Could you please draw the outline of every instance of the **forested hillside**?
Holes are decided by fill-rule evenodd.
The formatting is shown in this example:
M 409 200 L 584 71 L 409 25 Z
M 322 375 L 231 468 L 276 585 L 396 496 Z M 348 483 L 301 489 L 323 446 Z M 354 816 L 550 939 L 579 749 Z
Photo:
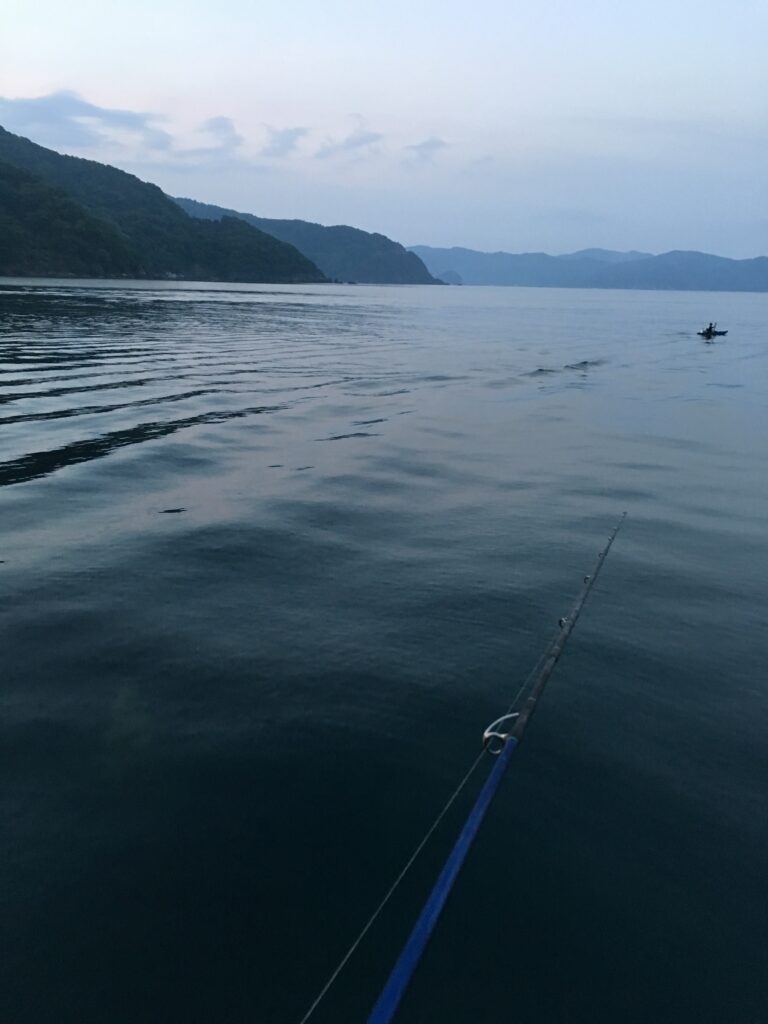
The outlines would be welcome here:
M 123 262 L 132 269 L 118 272 L 146 278 L 177 278 L 201 280 L 284 283 L 321 281 L 325 278 L 315 265 L 295 248 L 253 227 L 232 219 L 206 223 L 186 215 L 161 189 L 115 167 L 56 153 L 0 128 L 0 160 L 35 176 L 41 184 L 64 194 L 70 203 L 70 217 L 75 218 L 74 207 L 79 206 L 94 231 L 94 221 L 102 225 L 104 236 L 114 239 L 114 255 L 103 260 L 95 255 L 89 261 L 100 276 L 112 276 Z M 25 243 L 27 273 L 49 274 L 47 245 L 53 246 L 59 264 L 69 243 L 55 232 L 68 230 L 55 218 L 39 236 L 35 248 L 28 237 Z M 8 211 L 9 237 L 19 237 L 30 230 L 30 208 L 24 213 L 26 228 Z M 75 263 L 65 271 L 72 274 L 84 273 Z M 32 257 L 33 250 L 39 254 L 37 262 Z M 9 261 L 17 261 L 12 250 Z
M 140 270 L 140 263 L 137 255 L 113 226 L 95 217 L 63 191 L 52 187 L 28 172 L 0 162 L 0 274 L 15 276 L 40 275 L 111 276 L 135 276 Z
M 326 226 L 302 220 L 285 220 L 265 218 L 183 198 L 174 200 L 191 216 L 212 220 L 219 220 L 224 217 L 236 217 L 252 226 L 294 246 L 317 265 L 329 279 L 347 282 L 390 284 L 435 284 L 436 282 L 420 258 L 400 244 L 381 234 L 368 232 L 349 226 Z

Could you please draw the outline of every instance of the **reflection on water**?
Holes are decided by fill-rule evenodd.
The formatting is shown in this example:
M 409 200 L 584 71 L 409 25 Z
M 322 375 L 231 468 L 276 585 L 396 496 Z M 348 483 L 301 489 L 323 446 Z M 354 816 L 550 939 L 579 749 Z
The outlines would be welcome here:
M 232 419 L 247 417 L 275 411 L 278 407 L 263 406 L 216 412 L 202 413 L 196 416 L 161 422 L 146 422 L 131 428 L 103 434 L 95 438 L 72 442 L 57 449 L 29 453 L 23 457 L 0 464 L 0 486 L 8 484 L 23 482 L 47 475 L 60 469 L 107 455 L 118 448 L 168 436 L 180 430 L 198 425 L 220 423 Z M 13 417 L 4 420 L 0 419 L 0 426 L 4 423 L 56 418 L 66 415 L 92 414 L 94 409 L 81 410 Z M 135 409 L 150 404 L 155 404 L 155 400 L 145 400 L 118 406 L 112 406 L 98 412 L 129 408 Z M 199 391 L 166 398 L 164 402 L 173 402 L 208 393 Z
M 750 1024 L 766 1018 L 764 922 L 766 659 L 766 296 L 505 289 L 220 286 L 8 281 L 0 286 L 0 577 L 4 590 L 1 736 L 5 822 L 2 1020 L 26 1022 L 297 1021 L 474 755 L 483 729 L 508 703 L 624 508 L 629 517 L 397 1021 L 490 1022 L 511 999 L 520 1022 Z M 459 806 L 316 1016 L 318 1022 L 363 1020 L 463 815 Z M 703 345 L 695 326 L 713 315 L 730 326 L 727 344 Z

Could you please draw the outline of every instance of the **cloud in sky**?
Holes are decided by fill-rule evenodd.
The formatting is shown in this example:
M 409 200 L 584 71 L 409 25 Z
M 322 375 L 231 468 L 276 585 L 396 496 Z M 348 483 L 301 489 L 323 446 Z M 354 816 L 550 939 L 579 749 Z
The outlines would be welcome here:
M 125 134 L 133 136 L 147 149 L 155 151 L 167 150 L 173 145 L 173 139 L 170 133 L 157 124 L 164 118 L 154 113 L 102 107 L 90 103 L 73 91 L 60 90 L 41 97 L 29 98 L 12 98 L 0 97 L 0 122 L 9 130 L 22 134 L 34 134 L 35 140 L 42 144 L 80 149 L 98 148 L 106 141 Z
M 260 155 L 267 158 L 281 159 L 291 155 L 295 150 L 300 140 L 308 134 L 308 129 L 304 127 L 296 127 L 281 129 L 276 129 L 269 127 L 267 129 L 269 138 L 267 143 L 260 151 Z
M 382 133 L 372 131 L 360 126 L 341 140 L 326 142 L 316 154 L 316 158 L 325 159 L 345 154 L 365 151 L 385 137 Z
M 205 121 L 200 127 L 199 132 L 203 136 L 204 144 L 194 147 L 173 149 L 173 156 L 176 160 L 180 159 L 200 163 L 217 162 L 240 159 L 239 151 L 245 142 L 244 137 L 238 132 L 232 119 L 224 116 L 216 116 Z
M 240 151 L 246 142 L 231 118 L 223 116 L 210 117 L 194 130 L 189 141 L 183 134 L 169 129 L 167 117 L 161 114 L 105 107 L 89 102 L 73 91 L 63 90 L 39 97 L 15 99 L 0 97 L 0 123 L 10 131 L 31 137 L 33 141 L 69 152 L 88 152 L 89 156 L 107 160 L 112 153 L 130 148 L 135 159 L 144 160 L 152 167 L 175 164 L 192 168 L 232 162 L 244 162 Z
M 448 143 L 444 140 L 438 137 L 430 137 L 419 143 L 410 145 L 405 147 L 407 151 L 420 161 L 426 162 L 431 160 L 440 152 L 448 148 Z
M 208 119 L 202 126 L 203 130 L 209 133 L 216 141 L 219 147 L 230 151 L 238 148 L 243 144 L 244 140 L 243 136 L 238 133 L 231 118 L 220 116 Z

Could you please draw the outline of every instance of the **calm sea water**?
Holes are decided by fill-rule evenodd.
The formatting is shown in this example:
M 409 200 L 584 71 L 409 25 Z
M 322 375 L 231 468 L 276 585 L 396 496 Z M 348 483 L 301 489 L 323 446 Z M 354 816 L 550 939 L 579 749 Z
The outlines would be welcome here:
M 630 514 L 499 795 L 400 1014 L 401 1024 L 662 1024 L 756 1024 L 768 1020 L 766 894 L 768 425 L 768 296 L 506 289 L 130 285 L 6 281 L 0 289 L 0 533 L 3 815 L 1 1020 L 10 1024 L 297 1023 L 478 750 L 483 727 L 504 710 L 569 605 L 621 512 Z M 313 1018 L 339 1024 L 364 1020 L 475 793 L 472 785 Z M 706 345 L 694 331 L 712 318 L 730 329 L 726 340 Z

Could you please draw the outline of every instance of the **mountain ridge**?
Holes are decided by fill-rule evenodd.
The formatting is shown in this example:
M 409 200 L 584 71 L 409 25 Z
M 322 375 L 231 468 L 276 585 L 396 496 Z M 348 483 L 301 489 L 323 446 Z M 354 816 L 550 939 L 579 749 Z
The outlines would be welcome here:
M 193 217 L 212 220 L 227 216 L 239 218 L 252 226 L 294 246 L 317 265 L 326 276 L 333 280 L 366 284 L 438 284 L 421 259 L 399 243 L 384 235 L 345 225 L 328 226 L 299 219 L 283 219 L 267 218 L 183 197 L 172 197 L 183 211 Z
M 768 292 L 768 256 L 737 260 L 696 251 L 676 250 L 656 255 L 595 249 L 557 256 L 541 253 L 483 252 L 462 247 L 440 248 L 416 245 L 408 248 L 421 257 L 432 274 L 449 274 L 455 283 L 473 285 L 602 288 L 664 290 L 743 291 Z
M 629 262 L 638 259 L 652 258 L 654 254 L 634 250 L 626 251 L 608 250 L 601 248 L 586 248 L 571 253 L 559 254 L 556 258 L 563 260 L 590 259 L 605 263 L 618 263 Z

